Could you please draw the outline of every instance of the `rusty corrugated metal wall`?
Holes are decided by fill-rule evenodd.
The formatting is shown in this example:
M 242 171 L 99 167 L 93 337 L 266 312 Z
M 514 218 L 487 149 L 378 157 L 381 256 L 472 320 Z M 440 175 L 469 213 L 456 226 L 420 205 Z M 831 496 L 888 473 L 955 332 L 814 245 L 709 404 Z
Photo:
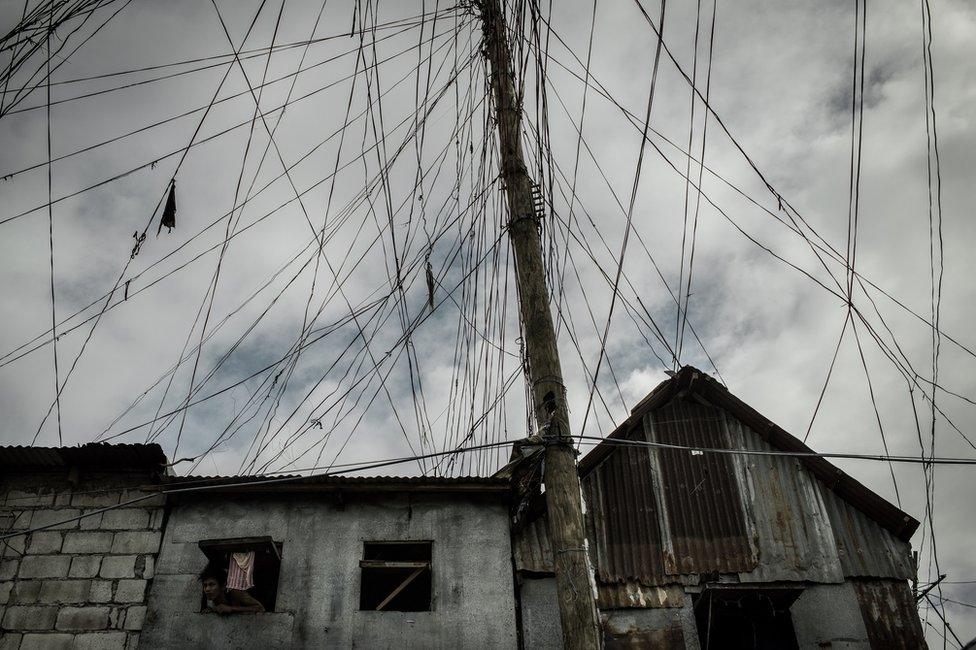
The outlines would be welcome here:
M 910 545 L 895 538 L 876 523 L 838 496 L 826 486 L 820 483 L 822 496 L 828 512 L 842 570 L 845 577 L 875 577 L 901 579 L 909 579 L 914 575 Z
M 656 585 L 664 583 L 663 552 L 659 522 L 660 515 L 655 497 L 649 451 L 642 448 L 634 448 L 622 453 L 613 453 L 583 481 L 588 536 L 594 551 L 597 576 L 603 583 L 623 583 L 633 580 L 646 585 Z
M 670 599 L 653 588 L 697 581 L 696 573 L 736 573 L 741 582 L 760 583 L 780 581 L 838 583 L 849 577 L 908 579 L 912 574 L 909 544 L 901 541 L 835 493 L 794 458 L 772 455 L 689 454 L 685 451 L 618 446 L 583 478 L 587 533 L 600 589 L 601 606 L 645 607 L 666 606 Z M 698 447 L 738 448 L 759 451 L 774 451 L 768 442 L 722 409 L 679 398 L 645 415 L 628 433 L 627 438 Z M 551 573 L 552 563 L 544 517 L 538 517 L 515 536 L 516 567 L 526 572 Z
M 742 487 L 747 506 L 748 523 L 753 532 L 753 539 L 758 548 L 760 562 L 753 571 L 739 574 L 742 582 L 805 581 L 829 583 L 842 581 L 844 577 L 838 559 L 829 516 L 821 495 L 820 482 L 806 471 L 796 458 L 758 454 L 733 456 L 733 461 L 743 473 Z M 726 422 L 734 447 L 761 452 L 774 451 L 770 445 L 731 416 Z
M 654 454 L 654 469 L 659 481 L 662 501 L 665 554 L 664 559 L 665 572 L 670 575 L 714 572 L 731 573 L 752 571 L 757 565 L 756 553 L 750 543 L 745 520 L 742 501 L 732 456 L 723 454 L 691 454 L 683 450 L 661 449 Z M 669 444 L 696 447 L 730 448 L 725 426 L 724 411 L 688 400 L 676 399 L 669 404 L 653 411 L 644 418 L 644 431 L 648 440 Z
M 883 648 L 887 650 L 913 650 L 926 647 L 923 633 L 912 594 L 906 582 L 885 580 L 855 581 L 854 585 L 871 648 Z

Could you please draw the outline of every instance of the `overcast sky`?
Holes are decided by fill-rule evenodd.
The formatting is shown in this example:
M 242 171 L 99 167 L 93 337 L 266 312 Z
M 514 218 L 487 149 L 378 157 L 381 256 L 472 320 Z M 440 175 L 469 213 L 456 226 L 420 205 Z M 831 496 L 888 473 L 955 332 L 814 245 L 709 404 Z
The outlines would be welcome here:
M 132 0 L 103 8 L 65 42 L 51 78 L 52 156 L 53 230 L 59 378 L 69 377 L 59 401 L 62 442 L 157 440 L 182 472 L 279 471 L 390 458 L 521 437 L 527 430 L 515 291 L 490 123 L 478 24 L 471 11 L 425 2 L 352 3 L 329 0 L 317 24 L 319 0 L 224 2 L 151 2 Z M 976 380 L 973 273 L 976 127 L 976 6 L 963 0 L 932 2 L 932 52 L 943 238 L 931 250 L 922 9 L 917 2 L 867 3 L 856 264 L 854 329 L 847 321 L 846 290 L 844 262 L 849 221 L 855 2 L 719 2 L 711 40 L 712 2 L 668 5 L 663 40 L 716 112 L 707 116 L 674 63 L 662 52 L 620 284 L 595 395 L 589 399 L 635 180 L 656 40 L 634 0 L 611 0 L 597 8 L 584 114 L 582 108 L 592 3 L 555 2 L 550 31 L 540 22 L 541 64 L 528 26 L 519 26 L 528 164 L 549 206 L 543 232 L 575 432 L 604 436 L 671 370 L 681 327 L 674 299 L 694 245 L 692 280 L 680 361 L 718 376 L 741 398 L 801 439 L 809 428 L 842 328 L 845 334 L 807 443 L 824 452 L 885 453 L 912 455 L 932 445 L 932 293 L 930 250 L 943 261 L 936 454 L 973 457 Z M 57 444 L 60 436 L 54 398 L 45 88 L 19 93 L 45 59 L 38 53 L 7 86 L 0 128 L 0 188 L 0 413 L 0 444 Z M 976 604 L 976 565 L 970 550 L 974 476 L 968 467 L 935 470 L 935 535 L 947 598 Z M 922 521 L 925 513 L 925 482 L 917 466 L 890 468 L 881 462 L 843 461 L 839 466 Z M 439 464 L 437 471 L 487 474 L 508 456 L 504 449 Z M 157 235 L 159 206 L 176 174 L 177 228 Z M 953 627 L 964 641 L 976 634 L 969 607 L 946 603 Z M 922 552 L 922 580 L 935 576 L 927 523 L 912 541 Z M 690 127 L 693 157 L 706 153 L 699 199 L 697 163 L 685 182 Z M 0 6 L 4 34 L 18 21 L 21 7 Z M 119 13 L 60 66 L 63 57 L 123 5 Z M 184 411 L 192 375 L 204 401 Z M 541 65 L 546 75 L 547 104 L 537 103 Z M 130 260 L 134 239 L 152 220 L 137 256 Z M 325 228 L 321 257 L 311 233 Z M 420 472 L 417 462 L 382 471 Z M 661 6 L 644 3 L 656 25 Z M 897 368 L 871 332 L 901 361 Z

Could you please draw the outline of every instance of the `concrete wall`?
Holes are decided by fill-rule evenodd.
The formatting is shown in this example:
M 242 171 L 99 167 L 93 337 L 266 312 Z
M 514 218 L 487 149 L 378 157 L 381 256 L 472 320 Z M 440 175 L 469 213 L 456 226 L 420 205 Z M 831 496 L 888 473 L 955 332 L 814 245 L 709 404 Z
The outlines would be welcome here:
M 146 612 L 146 595 L 154 573 L 155 557 L 161 540 L 164 514 L 162 495 L 132 506 L 92 515 L 95 510 L 149 494 L 133 488 L 147 483 L 148 474 L 82 475 L 72 483 L 65 472 L 0 477 L 0 517 L 13 525 L 8 532 L 57 523 L 53 528 L 18 536 L 0 544 L 0 650 L 43 648 L 131 649 L 137 647 Z M 90 515 L 67 523 L 58 523 L 81 515 Z
M 505 503 L 455 495 L 424 495 L 409 493 L 376 497 L 345 495 L 341 502 L 326 494 L 276 496 L 198 497 L 172 506 L 149 599 L 149 612 L 142 642 L 145 647 L 274 648 L 290 647 L 407 648 L 514 648 L 517 644 L 508 514 Z M 276 612 L 224 616 L 200 613 L 200 585 L 195 576 L 207 562 L 197 545 L 199 540 L 266 535 L 284 544 Z M 364 540 L 433 540 L 433 603 L 431 612 L 385 612 L 359 611 L 360 566 Z
M 520 605 L 524 647 L 533 650 L 562 650 L 562 629 L 559 615 L 555 577 L 536 578 L 524 577 L 520 585 Z
M 870 649 L 865 626 L 862 619 L 860 606 L 852 584 L 846 582 L 838 584 L 811 585 L 806 588 L 793 604 L 790 610 L 800 650 L 818 650 L 825 647 L 834 648 L 865 650 Z

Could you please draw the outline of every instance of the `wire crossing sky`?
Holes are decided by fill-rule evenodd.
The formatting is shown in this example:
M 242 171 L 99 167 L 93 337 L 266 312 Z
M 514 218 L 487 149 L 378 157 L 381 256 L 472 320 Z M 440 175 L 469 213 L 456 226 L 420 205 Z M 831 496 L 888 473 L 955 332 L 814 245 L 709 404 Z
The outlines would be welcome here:
M 152 3 L 141 0 L 20 0 L 0 6 L 0 348 L 0 444 L 158 441 L 182 474 L 262 474 L 368 465 L 379 459 L 410 458 L 397 472 L 434 475 L 488 475 L 508 460 L 507 442 L 530 433 L 523 343 L 477 3 L 434 0 L 267 0 Z M 972 335 L 976 189 L 969 175 L 976 143 L 970 62 L 976 55 L 976 9 L 962 0 L 905 2 L 881 7 L 863 0 L 826 3 L 614 2 L 504 2 L 523 114 L 523 144 L 532 176 L 573 426 L 583 444 L 610 432 L 653 387 L 681 365 L 696 365 L 818 451 L 841 454 L 833 461 L 924 523 L 915 539 L 923 581 L 950 574 L 931 596 L 961 638 L 976 635 L 964 604 L 976 602 L 966 525 L 974 516 L 972 470 L 925 460 L 976 458 L 976 340 Z M 955 645 L 937 614 L 925 610 L 930 643 Z M 171 193 L 175 200 L 175 228 L 160 225 Z

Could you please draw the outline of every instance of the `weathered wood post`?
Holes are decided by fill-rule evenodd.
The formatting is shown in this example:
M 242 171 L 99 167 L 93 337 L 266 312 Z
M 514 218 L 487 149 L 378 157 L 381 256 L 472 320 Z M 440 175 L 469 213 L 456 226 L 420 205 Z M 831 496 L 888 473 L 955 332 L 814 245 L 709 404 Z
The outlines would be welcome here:
M 485 51 L 490 64 L 500 146 L 501 176 L 505 189 L 509 211 L 508 229 L 515 255 L 519 301 L 536 421 L 547 443 L 544 474 L 550 539 L 553 552 L 559 607 L 565 648 L 591 649 L 600 647 L 601 637 L 596 603 L 595 584 L 585 545 L 580 484 L 568 418 L 567 404 L 545 277 L 542 247 L 532 195 L 532 183 L 525 164 L 520 139 L 521 108 L 517 103 L 504 17 L 498 0 L 481 0 Z

